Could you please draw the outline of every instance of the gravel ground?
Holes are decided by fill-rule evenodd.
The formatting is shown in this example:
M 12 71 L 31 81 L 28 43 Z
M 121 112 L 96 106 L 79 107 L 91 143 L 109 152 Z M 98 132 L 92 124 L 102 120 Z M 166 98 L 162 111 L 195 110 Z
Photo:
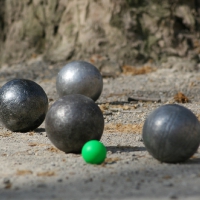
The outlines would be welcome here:
M 90 165 L 85 163 L 80 155 L 74 154 L 66 154 L 56 149 L 47 138 L 45 133 L 44 122 L 39 128 L 32 132 L 24 133 L 13 133 L 0 126 L 0 154 L 1 158 L 0 165 L 0 199 L 30 200 L 41 199 L 47 200 L 78 199 L 118 199 L 122 200 L 137 199 L 141 200 L 152 199 L 188 199 L 195 200 L 200 199 L 200 149 L 188 162 L 177 164 L 172 164 L 160 163 L 149 155 L 144 146 L 141 135 L 142 126 L 145 119 L 151 111 L 160 106 L 167 103 L 176 103 L 173 96 L 178 92 L 183 92 L 191 102 L 182 104 L 192 110 L 198 118 L 200 115 L 200 75 L 197 71 L 193 72 L 162 68 L 150 73 L 138 75 L 127 75 L 121 74 L 117 77 L 113 78 L 104 78 L 104 88 L 101 96 L 97 102 L 103 112 L 105 120 L 105 130 L 101 140 L 106 146 L 108 151 L 106 161 L 100 165 Z M 47 94 L 49 99 L 50 105 L 58 98 L 55 88 L 55 79 L 60 66 L 50 65 L 41 62 L 38 62 L 27 65 L 21 65 L 10 67 L 4 67 L 0 69 L 0 86 L 14 77 L 31 79 L 35 81 L 43 87 Z M 144 101 L 128 101 L 128 97 L 156 98 L 160 102 Z

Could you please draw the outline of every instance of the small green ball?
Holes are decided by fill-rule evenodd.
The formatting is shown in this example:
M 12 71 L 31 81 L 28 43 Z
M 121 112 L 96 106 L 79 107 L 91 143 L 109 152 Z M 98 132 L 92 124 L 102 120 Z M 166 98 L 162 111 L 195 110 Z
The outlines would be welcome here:
M 85 144 L 82 149 L 82 156 L 86 163 L 95 164 L 99 164 L 103 163 L 106 157 L 107 152 L 106 148 L 103 143 L 102 143 L 97 140 L 91 140 L 86 143 Z

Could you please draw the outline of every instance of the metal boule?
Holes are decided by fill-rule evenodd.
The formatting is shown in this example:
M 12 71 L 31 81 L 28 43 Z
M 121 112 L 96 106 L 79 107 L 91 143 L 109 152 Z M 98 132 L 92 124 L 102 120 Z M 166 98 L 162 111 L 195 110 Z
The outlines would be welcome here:
M 101 94 L 103 87 L 103 80 L 101 75 L 98 69 L 93 65 L 87 62 L 83 61 L 73 61 L 64 66 L 59 72 L 57 76 L 56 85 L 57 92 L 60 97 L 71 94 L 81 94 L 91 98 L 95 101 L 98 99 Z
M 183 162 L 189 159 L 197 150 L 199 146 L 200 142 L 200 124 L 196 116 L 190 110 L 185 107 L 181 106 L 177 104 L 167 104 L 169 105 L 164 105 L 156 109 L 149 115 L 145 121 L 143 128 L 142 135 L 145 146 L 148 151 L 153 157 L 162 162 L 173 163 Z
M 51 107 L 48 111 L 46 116 L 45 123 L 45 127 L 47 135 L 51 142 L 59 149 L 67 153 L 80 153 L 83 146 L 87 141 L 92 140 L 100 140 L 103 133 L 104 127 L 104 120 L 103 115 L 100 109 L 96 103 L 90 98 L 83 95 L 77 94 L 73 94 L 71 95 L 67 95 L 57 100 Z
M 33 81 L 24 79 L 14 79 L 4 84 L 0 89 L 0 121 L 3 126 L 12 131 L 19 132 L 26 132 L 35 129 L 41 125 L 45 118 L 46 113 L 48 109 L 48 99 L 46 94 L 42 87 Z

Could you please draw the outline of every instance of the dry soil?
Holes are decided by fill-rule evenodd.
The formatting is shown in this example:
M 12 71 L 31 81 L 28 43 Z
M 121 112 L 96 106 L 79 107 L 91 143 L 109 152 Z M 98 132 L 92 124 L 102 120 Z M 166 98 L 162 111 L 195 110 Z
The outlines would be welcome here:
M 200 199 L 200 150 L 191 159 L 184 163 L 174 164 L 161 163 L 149 155 L 143 143 L 141 134 L 143 124 L 149 113 L 161 105 L 169 103 L 178 103 L 192 110 L 198 118 L 200 114 L 200 75 L 198 71 L 189 72 L 184 70 L 171 68 L 161 68 L 157 67 L 156 70 L 141 70 L 141 73 L 133 74 L 129 70 L 116 76 L 104 78 L 104 88 L 101 96 L 96 103 L 100 106 L 104 115 L 105 123 L 105 128 L 101 141 L 106 145 L 107 151 L 107 158 L 103 164 L 99 165 L 91 165 L 84 162 L 81 155 L 73 154 L 66 154 L 56 149 L 51 143 L 47 137 L 45 131 L 44 122 L 39 128 L 32 132 L 22 133 L 11 132 L 0 126 L 0 200 L 32 200 L 41 199 L 48 200 L 81 199 L 124 200 L 135 199 L 139 200 L 156 199 L 188 199 L 195 200 Z M 12 78 L 25 78 L 33 80 L 42 86 L 48 95 L 50 105 L 58 99 L 55 87 L 55 81 L 58 70 L 63 66 L 59 65 L 51 65 L 41 62 L 36 62 L 29 65 L 23 64 L 12 66 L 5 66 L 0 69 L 0 86 Z M 179 91 L 188 98 L 189 102 L 183 104 L 184 100 L 173 98 Z M 139 98 L 139 101 L 128 101 L 135 98 Z

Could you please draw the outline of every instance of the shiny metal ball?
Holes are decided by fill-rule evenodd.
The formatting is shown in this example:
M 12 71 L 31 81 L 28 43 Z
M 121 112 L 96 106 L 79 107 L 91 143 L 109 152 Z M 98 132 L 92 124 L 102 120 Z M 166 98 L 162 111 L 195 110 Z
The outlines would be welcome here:
M 188 109 L 182 106 L 175 104 L 168 104 L 170 105 L 165 105 L 158 108 L 151 113 L 147 118 L 144 124 L 142 133 L 143 139 L 144 144 L 148 151 L 153 157 L 162 162 L 173 163 L 183 162 L 190 158 L 197 150 L 199 146 L 200 142 L 200 124 L 196 116 Z
M 84 61 L 74 61 L 69 63 L 60 70 L 57 76 L 56 85 L 57 92 L 60 97 L 71 94 L 81 94 L 91 98 L 95 101 L 98 99 L 101 94 L 103 87 L 103 82 L 102 77 L 99 71 L 96 67 L 89 63 Z
M 87 141 L 92 140 L 100 140 L 103 133 L 104 125 L 104 120 L 103 115 L 100 109 L 96 103 L 90 98 L 83 95 L 77 94 L 73 94 L 71 95 L 67 95 L 57 100 L 51 107 L 47 113 L 45 121 L 45 127 L 47 135 L 51 142 L 59 149 L 67 153 L 80 153 L 83 146 Z
M 48 109 L 48 99 L 46 94 L 40 85 L 30 80 L 22 79 L 14 79 L 4 84 L 0 89 L 0 121 L 3 126 L 12 131 L 19 132 L 26 132 L 35 129 L 41 125 L 45 118 L 46 113 Z

